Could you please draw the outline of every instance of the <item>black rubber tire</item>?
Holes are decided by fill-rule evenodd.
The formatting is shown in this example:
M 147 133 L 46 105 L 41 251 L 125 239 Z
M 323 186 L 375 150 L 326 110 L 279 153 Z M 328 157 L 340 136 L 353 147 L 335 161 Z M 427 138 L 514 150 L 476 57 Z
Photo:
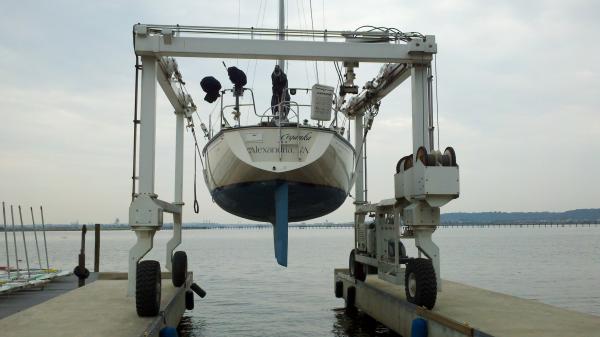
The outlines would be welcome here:
M 431 310 L 435 305 L 437 294 L 437 283 L 435 271 L 431 260 L 423 258 L 415 258 L 408 261 L 405 273 L 405 291 L 406 297 L 409 302 L 419 306 L 423 306 Z M 416 282 L 415 293 L 412 296 L 409 287 L 409 279 L 411 278 L 411 274 L 414 275 L 414 279 Z
M 336 281 L 335 284 L 335 297 L 337 298 L 341 298 L 343 297 L 343 293 L 344 289 L 343 286 L 343 282 L 341 281 Z
M 193 310 L 194 308 L 194 295 L 193 291 L 189 290 L 187 290 L 185 294 L 185 305 L 187 310 Z
M 353 249 L 350 254 L 349 261 L 349 265 L 350 275 L 354 277 L 356 279 L 364 282 L 366 279 L 367 274 L 365 266 L 361 263 L 356 261 L 355 259 L 356 253 L 356 249 Z
M 398 241 L 399 249 L 399 254 L 400 258 L 407 258 L 406 249 L 402 241 Z
M 353 286 L 351 286 L 347 288 L 346 301 L 346 308 L 351 309 L 355 307 L 356 295 L 356 288 Z
M 175 287 L 180 287 L 185 284 L 187 276 L 188 265 L 187 264 L 187 254 L 183 251 L 178 251 L 173 254 L 172 261 L 172 282 Z
M 158 261 L 150 260 L 138 262 L 136 276 L 136 310 L 139 317 L 152 317 L 158 315 L 160 309 L 161 293 L 161 276 L 160 265 Z

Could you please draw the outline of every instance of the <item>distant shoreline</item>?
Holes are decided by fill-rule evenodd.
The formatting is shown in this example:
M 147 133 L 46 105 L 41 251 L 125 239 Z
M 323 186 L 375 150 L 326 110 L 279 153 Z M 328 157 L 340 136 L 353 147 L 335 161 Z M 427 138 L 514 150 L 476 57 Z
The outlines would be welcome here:
M 441 226 L 445 227 L 518 226 L 530 226 L 583 225 L 600 225 L 600 208 L 592 209 L 579 209 L 562 212 L 466 212 L 445 213 L 441 215 Z M 209 222 L 197 222 L 195 223 L 184 223 L 183 228 L 187 230 L 234 229 L 270 229 L 273 225 L 266 223 L 244 223 L 232 224 Z M 290 223 L 290 228 L 306 229 L 315 228 L 353 228 L 353 222 L 334 223 L 329 221 L 321 223 Z M 80 231 L 84 224 L 50 224 L 45 226 L 47 231 Z M 101 230 L 130 230 L 129 224 L 101 224 Z M 172 229 L 172 223 L 165 223 L 161 229 Z M 32 225 L 24 225 L 26 231 L 32 231 Z M 94 224 L 86 224 L 89 231 L 93 229 Z M 21 225 L 14 225 L 17 231 L 21 230 Z M 7 224 L 7 230 L 12 231 L 12 225 Z M 37 230 L 41 230 L 41 225 L 36 224 Z
M 573 227 L 592 227 L 600 226 L 600 221 L 586 221 L 582 222 L 525 222 L 503 223 L 442 223 L 438 227 L 449 228 L 457 228 L 474 227 L 472 228 L 493 227 L 497 228 L 504 227 Z M 232 225 L 216 225 L 214 224 L 206 226 L 198 225 L 184 225 L 183 230 L 232 230 L 271 229 L 273 225 L 265 224 L 254 225 L 250 224 Z M 345 224 L 322 224 L 300 225 L 290 225 L 290 229 L 348 229 L 353 228 L 352 224 L 349 223 Z M 45 230 L 49 232 L 54 231 L 80 231 L 84 225 L 51 225 L 45 225 Z M 132 230 L 128 225 L 109 225 L 101 224 L 101 231 L 121 231 Z M 167 230 L 172 229 L 172 224 L 164 224 L 160 229 Z M 94 231 L 94 223 L 86 225 L 88 231 Z M 33 231 L 33 228 L 30 224 L 23 227 L 25 231 Z M 36 225 L 36 231 L 42 231 L 41 225 Z M 15 231 L 21 231 L 21 227 L 15 227 Z M 12 227 L 7 227 L 8 232 L 12 232 Z

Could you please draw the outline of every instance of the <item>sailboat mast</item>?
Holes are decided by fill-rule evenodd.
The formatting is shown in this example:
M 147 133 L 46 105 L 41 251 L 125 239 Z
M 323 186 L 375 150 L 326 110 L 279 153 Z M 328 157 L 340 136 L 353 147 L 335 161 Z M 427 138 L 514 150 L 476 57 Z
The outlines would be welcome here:
M 280 0 L 279 3 L 279 28 L 278 26 L 279 34 L 279 40 L 285 40 L 285 32 L 284 34 L 285 26 L 285 15 L 284 0 Z M 284 65 L 284 59 L 278 59 L 278 64 L 281 70 L 285 72 Z

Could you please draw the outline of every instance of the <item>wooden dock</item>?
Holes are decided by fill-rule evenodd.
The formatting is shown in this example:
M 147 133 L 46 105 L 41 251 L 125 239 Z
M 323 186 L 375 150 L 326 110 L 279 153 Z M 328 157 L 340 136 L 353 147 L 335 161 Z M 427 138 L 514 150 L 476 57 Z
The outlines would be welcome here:
M 0 320 L 0 329 L 3 337 L 24 336 L 67 337 L 121 336 L 125 337 L 142 336 L 159 336 L 159 330 L 166 326 L 177 327 L 180 320 L 185 310 L 185 292 L 192 283 L 192 273 L 189 274 L 185 286 L 176 288 L 172 285 L 170 273 L 163 273 L 161 309 L 158 316 L 142 318 L 138 317 L 135 307 L 135 298 L 126 296 L 127 286 L 126 273 L 100 273 L 97 280 L 82 287 L 72 290 L 26 309 L 13 314 Z
M 368 277 L 365 282 L 357 281 L 349 275 L 347 269 L 335 269 L 334 274 L 335 285 L 343 287 L 343 297 L 348 304 L 349 297 L 354 306 L 404 337 L 411 336 L 411 323 L 416 318 L 422 318 L 427 321 L 428 337 L 448 336 L 508 336 L 529 337 L 600 336 L 600 317 L 559 308 L 531 300 L 527 300 L 450 281 L 443 281 L 443 291 L 438 294 L 436 305 L 432 311 L 414 305 L 406 301 L 404 288 L 381 280 L 374 275 Z

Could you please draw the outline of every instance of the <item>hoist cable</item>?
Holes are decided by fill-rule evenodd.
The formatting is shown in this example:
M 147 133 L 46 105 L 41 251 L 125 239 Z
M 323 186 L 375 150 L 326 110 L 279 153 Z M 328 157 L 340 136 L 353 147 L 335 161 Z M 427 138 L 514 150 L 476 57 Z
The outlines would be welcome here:
M 197 153 L 198 152 L 194 151 L 194 190 L 193 188 L 194 193 L 194 197 L 193 208 L 195 213 L 198 214 L 199 212 L 199 204 L 197 198 Z
M 134 128 L 133 145 L 132 182 L 132 194 L 131 192 L 132 202 L 135 198 L 136 193 L 136 183 L 137 175 L 136 177 L 137 169 L 136 165 L 137 161 L 137 154 L 138 124 L 141 122 L 138 118 L 138 99 L 139 77 L 139 73 L 142 68 L 139 62 L 140 58 L 136 55 L 135 74 L 135 82 L 134 105 L 134 115 L 133 124 Z
M 193 205 L 194 211 L 197 215 L 199 212 L 199 205 L 197 197 L 197 159 L 199 155 L 200 159 L 200 160 L 203 170 L 205 170 L 205 168 L 200 151 L 194 127 L 193 122 L 189 125 L 192 135 L 194 139 L 194 148 L 195 146 L 194 153 L 194 200 Z
M 437 61 L 436 54 L 434 54 L 434 66 L 435 86 L 435 95 L 436 115 L 437 139 L 438 147 L 437 145 L 439 151 L 440 148 L 440 140 L 439 119 L 439 111 L 438 90 L 438 84 L 437 65 Z

